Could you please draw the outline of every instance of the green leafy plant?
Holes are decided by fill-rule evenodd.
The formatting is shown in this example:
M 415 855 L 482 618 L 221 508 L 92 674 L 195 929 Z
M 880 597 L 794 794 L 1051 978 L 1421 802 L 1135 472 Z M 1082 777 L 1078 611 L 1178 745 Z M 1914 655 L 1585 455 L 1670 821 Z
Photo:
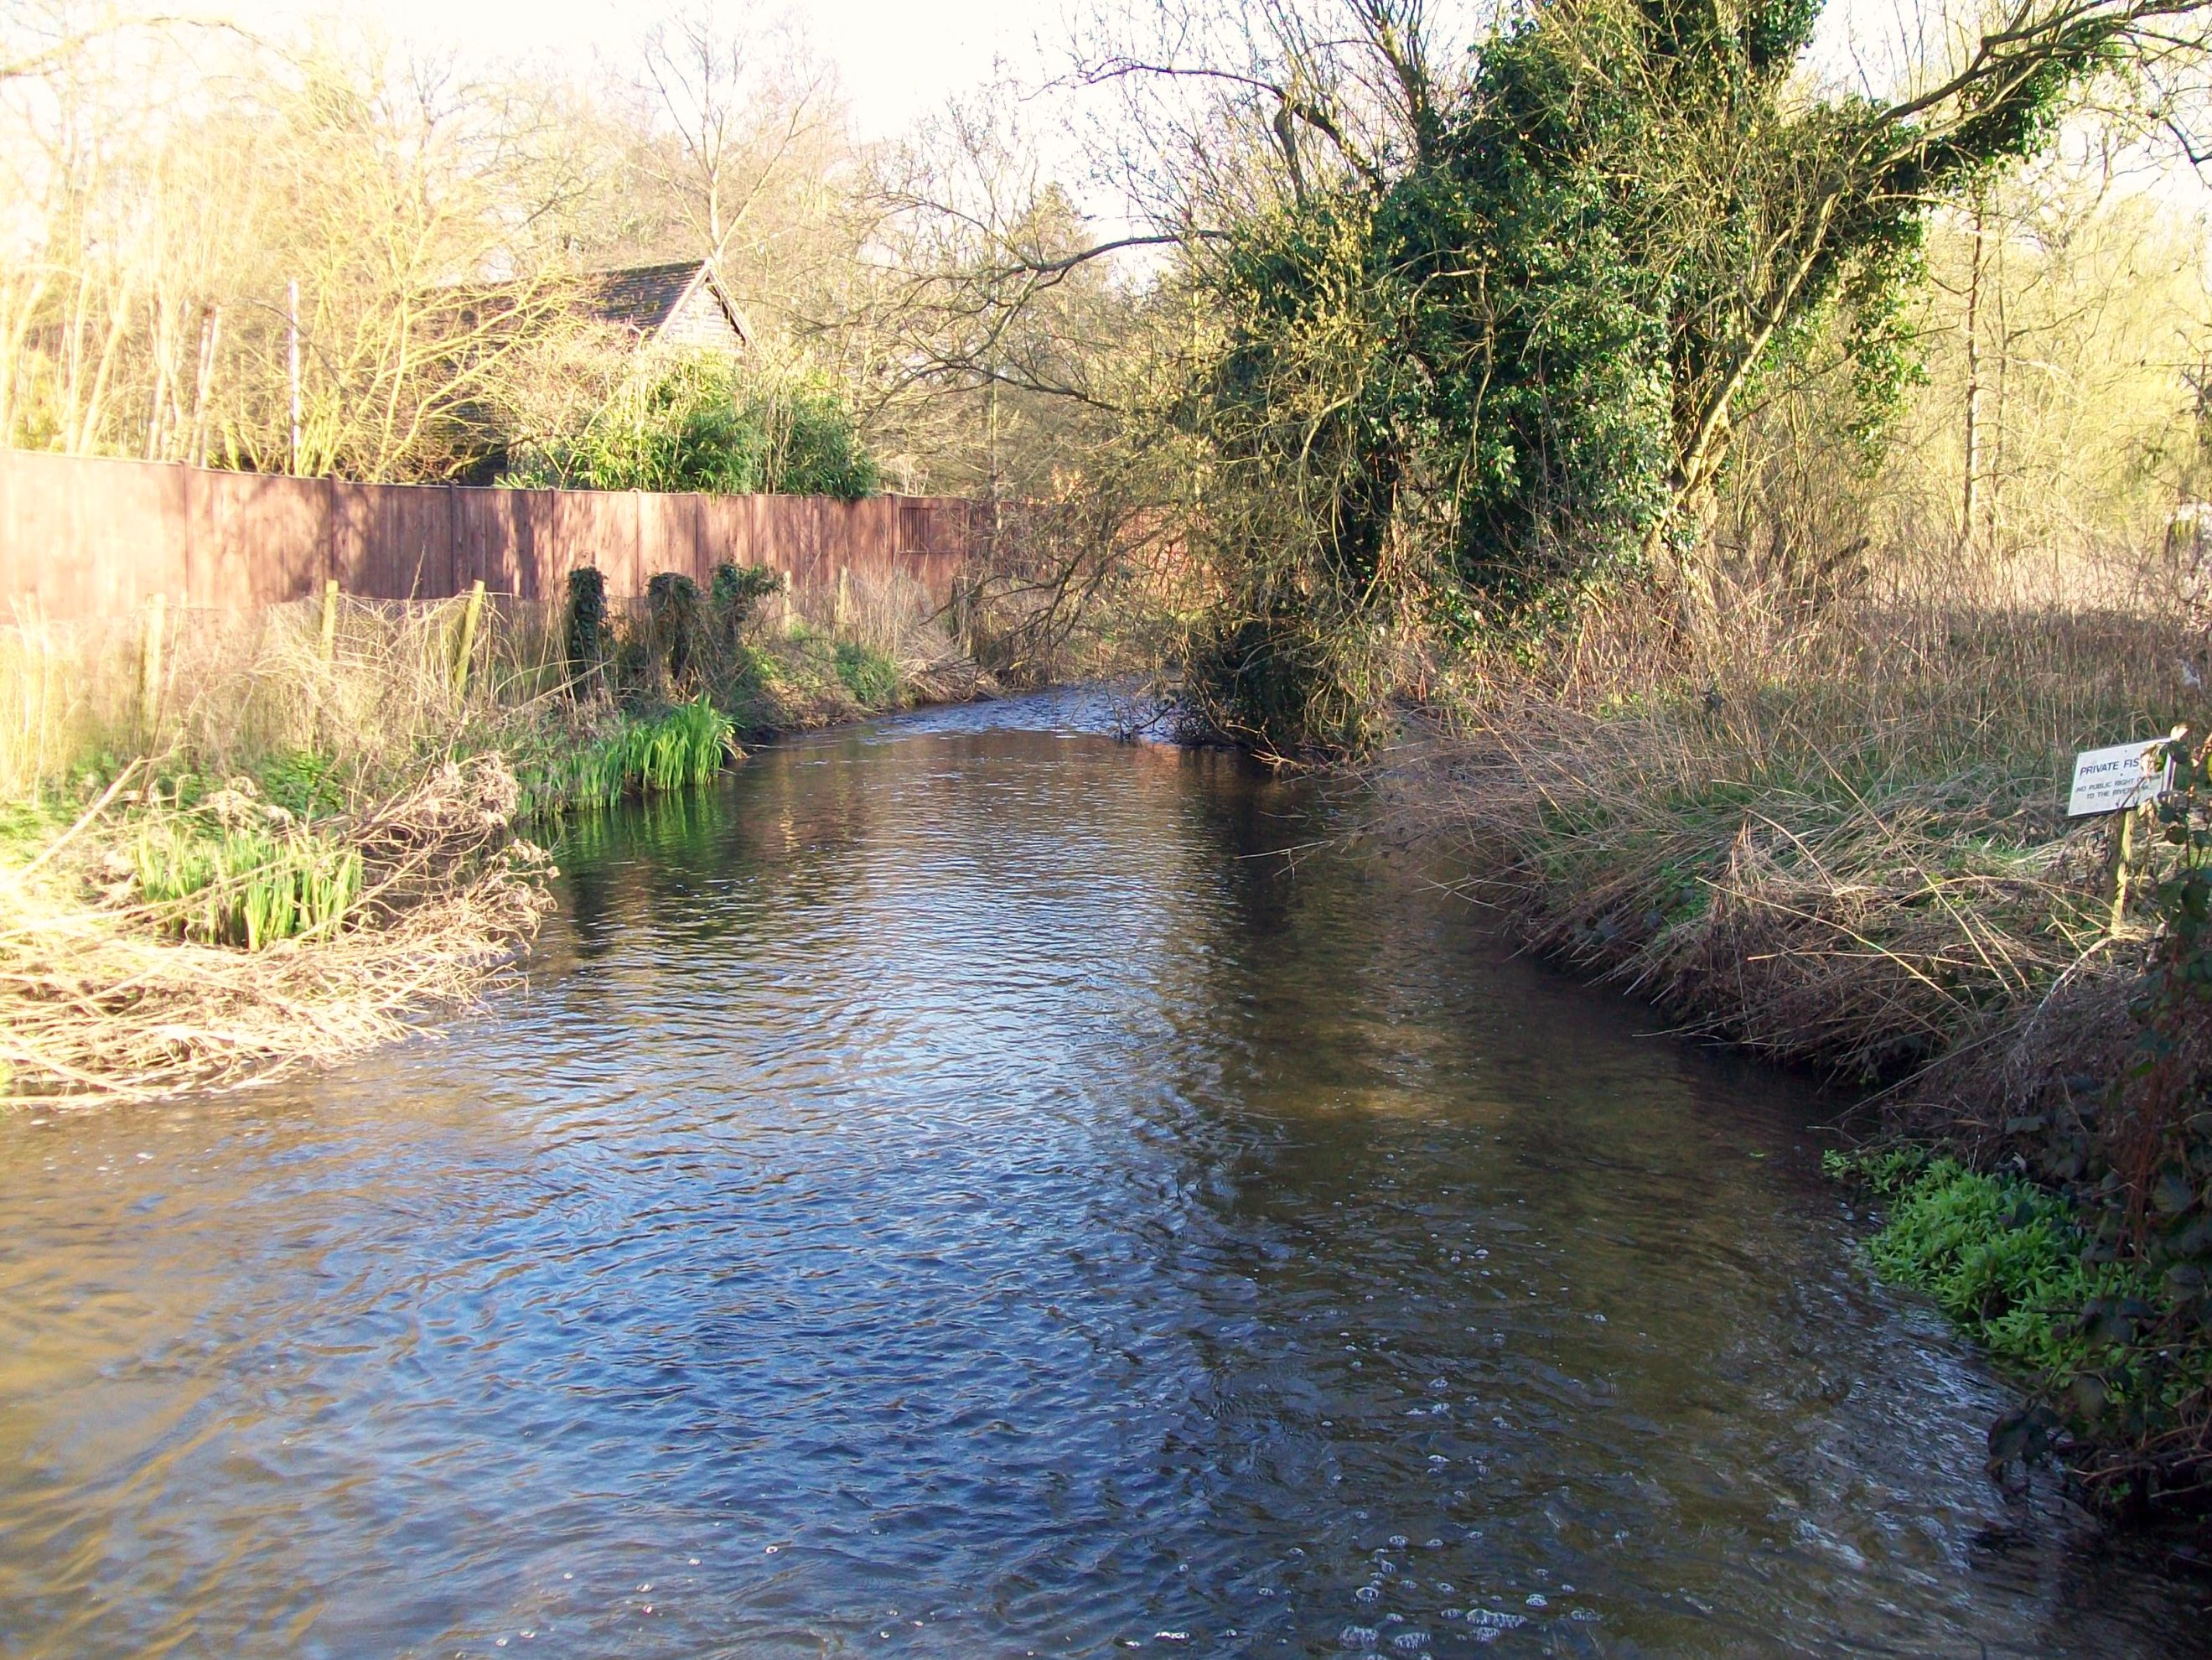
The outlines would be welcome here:
M 579 434 L 520 455 L 504 481 L 517 485 L 556 485 L 605 489 L 824 495 L 854 501 L 880 489 L 880 470 L 865 447 L 842 388 L 818 374 L 767 375 L 725 354 L 702 351 L 660 360 L 632 378 Z
M 141 829 L 131 848 L 139 897 L 182 939 L 259 951 L 279 940 L 325 937 L 342 928 L 362 895 L 363 866 L 361 851 L 309 833 L 277 834 L 253 828 L 210 825 L 194 818 L 166 818 Z
M 872 708 L 889 708 L 896 701 L 899 687 L 897 666 L 890 658 L 862 643 L 844 641 L 835 647 L 834 660 L 837 678 L 858 702 Z
M 336 757 L 311 750 L 293 750 L 278 753 L 258 769 L 258 780 L 264 798 L 300 818 L 310 819 L 337 812 L 345 806 L 344 789 L 337 775 L 338 763 Z

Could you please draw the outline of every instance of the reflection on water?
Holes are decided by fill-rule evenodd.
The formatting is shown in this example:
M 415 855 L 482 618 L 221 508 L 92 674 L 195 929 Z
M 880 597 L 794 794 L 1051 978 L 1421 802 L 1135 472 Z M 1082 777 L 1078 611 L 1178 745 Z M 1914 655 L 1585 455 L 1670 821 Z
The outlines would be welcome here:
M 942 714 L 759 755 L 718 794 L 593 826 L 567 851 L 566 896 L 520 994 L 453 1031 L 313 1082 L 176 1107 L 0 1124 L 0 1651 L 10 1655 L 1013 1655 L 1158 1649 L 1194 1653 L 2146 1655 L 2202 1651 L 2202 1584 L 2162 1578 L 2155 1550 L 2100 1543 L 2050 1499 L 2007 1499 L 1979 1472 L 1995 1387 L 1927 1316 L 1869 1284 L 1817 1162 L 1816 1103 L 1758 1073 L 1637 1035 L 1636 1011 L 1501 958 L 1462 911 L 1391 866 L 1267 854 L 1316 839 L 1323 811 L 1229 761 L 1016 724 L 1085 724 L 1067 702 Z

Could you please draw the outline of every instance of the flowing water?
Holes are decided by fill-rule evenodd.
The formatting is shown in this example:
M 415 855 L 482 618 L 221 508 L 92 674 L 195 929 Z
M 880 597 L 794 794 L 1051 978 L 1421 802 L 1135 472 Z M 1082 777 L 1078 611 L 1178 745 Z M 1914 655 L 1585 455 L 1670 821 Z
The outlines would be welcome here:
M 1818 1175 L 1823 1104 L 1796 1085 L 1647 1034 L 1647 1013 L 1512 959 L 1402 863 L 1317 849 L 1340 811 L 1218 756 L 1109 742 L 1080 698 L 926 715 L 761 753 L 711 795 L 610 818 L 575 837 L 530 984 L 453 1030 L 309 1081 L 163 1108 L 0 1119 L 0 1644 L 6 1656 L 1024 1656 L 1035 1654 L 2154 1655 L 2205 1652 L 2207 1588 L 2155 1544 L 2104 1540 L 2049 1492 L 2008 1496 L 1982 1473 L 1983 1432 L 2003 1392 L 1929 1313 L 1869 1280 L 1844 1198 Z

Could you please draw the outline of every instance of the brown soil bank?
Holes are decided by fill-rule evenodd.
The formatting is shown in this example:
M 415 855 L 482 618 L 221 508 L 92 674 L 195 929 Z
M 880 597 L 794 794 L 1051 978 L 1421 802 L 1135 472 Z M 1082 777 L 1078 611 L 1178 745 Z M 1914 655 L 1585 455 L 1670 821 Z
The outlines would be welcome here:
M 1858 1124 L 1874 1152 L 1838 1171 L 1876 1186 L 1890 1219 L 1874 1254 L 1886 1274 L 1923 1286 L 2027 1387 L 2028 1404 L 1992 1430 L 1992 1468 L 2051 1450 L 2101 1499 L 2117 1505 L 2203 1499 L 2212 1471 L 2212 934 L 2207 926 L 2212 793 L 2187 763 L 2159 822 L 2138 823 L 2132 891 L 2115 928 L 2109 884 L 2115 820 L 2066 818 L 2064 787 L 2075 749 L 2165 734 L 2179 721 L 2208 733 L 2206 635 L 2189 619 L 2112 607 L 1860 601 L 1848 617 L 1782 615 L 1753 605 L 1727 618 L 1725 643 L 1691 642 L 1645 608 L 1592 613 L 1571 636 L 1467 669 L 1422 715 L 1417 739 L 1380 769 L 1395 829 L 1454 857 L 1469 892 L 1545 952 L 1630 986 L 1694 1031 L 1873 1088 Z

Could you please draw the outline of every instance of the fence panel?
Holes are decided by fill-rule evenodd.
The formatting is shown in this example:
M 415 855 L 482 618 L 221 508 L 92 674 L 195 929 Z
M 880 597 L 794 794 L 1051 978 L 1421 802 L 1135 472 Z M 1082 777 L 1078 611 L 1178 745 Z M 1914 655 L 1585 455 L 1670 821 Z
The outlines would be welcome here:
M 300 597 L 319 587 L 329 570 L 332 494 L 330 482 L 181 468 L 186 476 L 187 603 L 247 610 Z M 120 502 L 111 508 L 112 524 L 138 526 L 149 540 L 169 535 L 167 526 L 137 520 Z M 99 550 L 81 548 L 50 550 L 58 559 L 99 557 Z M 40 457 L 42 462 L 107 468 L 115 463 Z M 65 471 L 54 483 L 70 488 Z
M 382 484 L 216 471 L 171 465 L 0 450 L 0 600 L 56 618 L 121 614 L 159 593 L 194 606 L 244 610 L 315 593 L 328 577 L 361 598 L 437 599 L 463 592 L 479 577 L 491 591 L 538 599 L 560 595 L 570 569 L 596 564 L 614 596 L 635 596 L 659 570 L 684 571 L 704 585 L 718 562 L 769 566 L 805 587 L 835 584 L 841 569 L 880 576 L 900 570 L 924 582 L 940 600 L 974 546 L 972 504 L 948 498 L 741 496 Z
M 125 612 L 155 593 L 182 593 L 189 578 L 187 479 L 181 470 L 143 463 L 116 462 L 102 467 L 64 472 L 0 466 L 0 591 L 20 613 L 33 608 L 54 618 Z M 56 549 L 69 550 L 74 556 L 55 557 Z

